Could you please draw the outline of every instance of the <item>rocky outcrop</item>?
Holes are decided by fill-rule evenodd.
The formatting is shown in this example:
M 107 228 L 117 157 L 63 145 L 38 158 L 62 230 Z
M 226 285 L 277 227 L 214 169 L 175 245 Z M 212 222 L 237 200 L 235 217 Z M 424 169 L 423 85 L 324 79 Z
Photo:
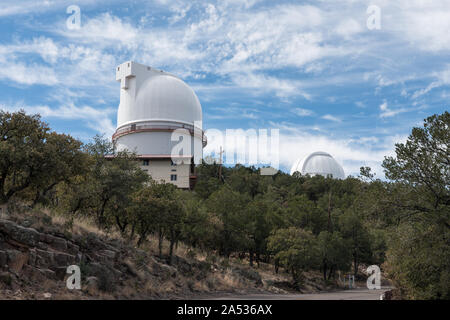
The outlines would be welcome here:
M 185 297 L 194 293 L 209 292 L 216 290 L 234 290 L 234 286 L 258 288 L 262 286 L 261 276 L 256 271 L 246 267 L 222 267 L 217 264 L 174 256 L 169 266 L 167 255 L 160 258 L 120 240 L 107 238 L 94 233 L 80 232 L 76 235 L 68 232 L 61 226 L 51 224 L 48 216 L 42 215 L 44 222 L 32 214 L 12 218 L 16 220 L 0 219 L 0 299 L 81 299 L 104 298 L 142 299 L 176 297 Z M 82 290 L 70 290 L 66 287 L 67 269 L 71 265 L 77 265 L 81 272 Z
M 78 245 L 64 238 L 48 234 L 41 233 L 34 229 L 21 226 L 11 221 L 5 220 L 0 220 L 0 270 L 12 272 L 17 275 L 20 275 L 26 265 L 25 273 L 29 273 L 33 269 L 35 273 L 52 274 L 56 274 L 62 268 L 67 268 L 67 266 L 80 263 L 82 256 Z

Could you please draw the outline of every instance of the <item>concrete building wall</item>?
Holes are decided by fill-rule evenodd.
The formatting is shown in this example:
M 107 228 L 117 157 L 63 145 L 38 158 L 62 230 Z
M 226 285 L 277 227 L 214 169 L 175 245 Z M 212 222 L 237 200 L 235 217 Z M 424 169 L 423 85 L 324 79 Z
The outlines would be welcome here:
M 153 180 L 158 181 L 158 182 L 162 180 L 165 182 L 174 184 L 179 188 L 189 188 L 190 184 L 191 166 L 188 164 L 184 164 L 172 165 L 171 159 L 151 159 L 147 160 L 140 160 L 141 164 L 141 169 L 147 172 L 151 176 Z M 171 177 L 172 175 L 176 176 L 176 180 L 172 180 Z M 148 161 L 148 165 L 145 165 L 146 161 Z
M 173 135 L 172 132 L 135 132 L 135 133 L 124 135 L 118 138 L 115 143 L 118 151 L 122 151 L 127 150 L 131 152 L 135 152 L 139 155 L 171 155 L 173 151 L 186 156 L 195 155 L 201 159 L 202 153 L 202 142 L 201 138 L 193 137 L 187 132 L 189 134 L 181 134 Z M 172 136 L 179 139 L 176 141 L 172 141 Z

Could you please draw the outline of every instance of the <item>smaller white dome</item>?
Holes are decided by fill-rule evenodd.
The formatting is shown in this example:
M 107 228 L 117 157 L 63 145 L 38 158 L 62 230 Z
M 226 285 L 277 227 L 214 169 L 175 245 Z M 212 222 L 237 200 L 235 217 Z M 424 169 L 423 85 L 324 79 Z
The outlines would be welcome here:
M 291 175 L 298 171 L 303 175 L 307 175 L 308 174 L 312 176 L 317 175 L 321 175 L 325 177 L 330 176 L 337 179 L 345 179 L 345 174 L 343 169 L 341 165 L 328 153 L 319 151 L 320 152 L 315 152 L 306 157 L 302 161 L 298 161 L 294 164 L 291 169 Z

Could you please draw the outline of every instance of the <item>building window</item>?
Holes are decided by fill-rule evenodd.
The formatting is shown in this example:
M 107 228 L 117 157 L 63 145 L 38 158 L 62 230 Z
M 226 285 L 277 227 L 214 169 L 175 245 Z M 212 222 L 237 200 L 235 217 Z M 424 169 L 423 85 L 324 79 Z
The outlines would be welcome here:
M 143 160 L 143 164 L 144 166 L 148 166 L 149 164 L 149 160 Z
M 177 181 L 177 175 L 176 174 L 172 174 L 171 177 L 171 181 Z

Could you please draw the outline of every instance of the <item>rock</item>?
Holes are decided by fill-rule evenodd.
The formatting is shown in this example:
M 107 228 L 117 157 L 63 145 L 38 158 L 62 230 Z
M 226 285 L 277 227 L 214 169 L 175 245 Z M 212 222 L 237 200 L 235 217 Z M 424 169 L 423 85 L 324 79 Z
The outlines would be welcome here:
M 380 300 L 392 300 L 393 298 L 393 290 L 390 290 L 385 292 L 380 295 Z
M 34 265 L 38 267 L 46 267 L 53 266 L 54 264 L 54 253 L 45 250 L 35 249 L 36 251 L 36 257 Z
M 53 249 L 60 251 L 67 251 L 68 247 L 67 246 L 67 242 L 65 239 L 47 234 L 42 238 L 43 242 L 50 244 Z
M 38 283 L 40 283 L 48 279 L 48 277 L 51 277 L 52 275 L 46 272 L 41 269 L 28 265 L 24 265 L 21 275 L 21 278 L 25 278 L 28 280 Z M 47 270 L 50 271 L 52 270 Z
M 129 259 L 126 259 L 123 263 L 124 266 L 126 271 L 127 272 L 133 276 L 138 276 L 138 271 L 133 264 Z
M 48 293 L 44 293 L 43 296 L 45 299 L 51 299 L 52 295 L 53 294 L 46 292 Z
M 152 259 L 152 271 L 151 269 L 152 274 L 157 276 L 164 280 L 168 280 L 171 276 L 173 279 L 177 274 L 177 269 L 171 266 L 161 263 L 157 262 L 156 260 Z
M 1 274 L 0 272 L 0 283 L 2 283 L 9 287 L 11 286 L 12 282 L 12 278 L 10 273 L 6 272 L 2 272 Z
M 70 254 L 76 255 L 79 254 L 79 246 L 75 244 L 74 244 L 71 242 L 67 241 L 67 250 L 68 250 Z
M 7 264 L 7 260 L 8 256 L 6 252 L 4 251 L 0 251 L 0 269 L 5 268 L 5 267 Z
M 20 251 L 16 250 L 7 250 L 8 260 L 8 265 L 11 271 L 15 272 L 17 274 L 22 270 L 23 266 L 27 263 L 28 259 L 28 253 L 24 253 Z
M 242 278 L 255 282 L 258 286 L 263 284 L 261 276 L 258 272 L 252 269 L 236 268 L 232 268 L 232 272 Z
M 25 220 L 22 222 L 22 226 L 23 226 L 27 228 L 29 228 L 32 224 L 33 223 L 29 220 Z
M 84 290 L 85 291 L 92 295 L 96 294 L 98 292 L 99 288 L 99 280 L 97 277 L 93 276 L 86 278 L 86 284 Z
M 54 272 L 56 279 L 61 280 L 61 281 L 65 279 L 66 275 L 68 275 L 67 272 L 67 267 L 63 266 L 64 267 L 56 267 L 52 268 L 53 272 Z
M 34 229 L 22 227 L 15 223 L 7 220 L 0 220 L 0 231 L 7 234 L 9 238 L 15 241 L 25 245 L 33 247 L 36 246 L 40 239 L 40 233 Z
M 60 252 L 55 252 L 54 255 L 54 260 L 57 266 L 60 267 L 66 267 L 74 263 L 76 260 L 75 256 Z
M 102 250 L 98 253 L 106 257 L 111 260 L 114 260 L 116 257 L 116 252 L 115 252 L 111 250 Z

